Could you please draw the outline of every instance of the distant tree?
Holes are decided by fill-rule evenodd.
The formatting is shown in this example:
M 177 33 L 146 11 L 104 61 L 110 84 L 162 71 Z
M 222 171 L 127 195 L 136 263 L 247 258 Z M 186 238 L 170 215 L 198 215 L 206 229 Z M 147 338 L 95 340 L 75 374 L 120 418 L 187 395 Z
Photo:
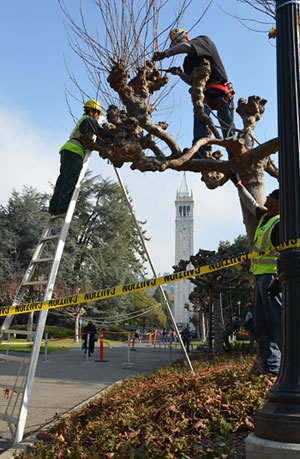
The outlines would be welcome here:
M 84 303 L 79 305 L 71 306 L 67 308 L 66 313 L 73 317 L 74 319 L 74 337 L 73 341 L 77 343 L 78 342 L 79 342 L 81 337 L 79 335 L 79 322 L 80 318 L 86 314 L 87 307 L 88 305 Z
M 48 198 L 47 193 L 41 193 L 31 187 L 23 187 L 22 192 L 13 191 L 8 201 L 7 206 L 0 206 L 0 254 L 1 258 L 0 271 L 0 305 L 8 305 L 12 303 L 19 285 L 23 277 L 24 271 L 27 267 L 40 236 L 41 228 L 43 228 L 45 219 L 44 214 Z M 30 287 L 26 292 L 24 298 L 24 302 L 34 301 L 38 299 L 39 288 Z M 18 317 L 19 323 L 28 323 L 28 329 L 32 331 L 33 313 Z M 29 341 L 32 338 L 28 336 Z
M 170 317 L 169 313 L 163 299 L 159 288 L 156 288 L 153 298 L 159 303 L 161 303 L 162 307 L 163 310 L 167 318 L 167 320 L 166 327 L 171 328 L 173 327 L 172 321 Z M 174 300 L 171 299 L 169 293 L 166 288 L 163 288 L 165 296 L 166 296 L 168 302 L 171 309 L 172 310 L 173 310 L 174 304 Z M 169 286 L 173 287 L 173 285 L 169 283 Z
M 192 304 L 186 303 L 184 307 L 192 314 L 190 318 L 191 323 L 194 325 L 196 331 L 197 337 L 203 339 L 201 340 L 206 341 L 207 337 L 209 312 L 209 297 L 206 291 L 200 287 L 196 286 L 189 296 L 189 300 Z
M 220 294 L 230 291 L 239 291 L 240 286 L 248 286 L 251 278 L 249 271 L 249 263 L 245 262 L 237 266 L 211 272 L 205 275 L 189 279 L 196 287 L 189 298 L 193 305 L 195 305 L 194 310 L 208 314 L 208 299 L 210 295 L 214 306 L 214 353 L 221 353 L 223 350 L 223 338 L 222 305 L 220 301 Z M 176 272 L 184 271 L 190 263 L 195 268 L 212 264 L 225 259 L 231 258 L 246 252 L 245 248 L 247 248 L 246 237 L 240 236 L 232 244 L 221 242 L 217 251 L 212 251 L 199 249 L 196 255 L 191 256 L 189 260 L 181 260 L 177 265 L 173 267 Z
M 162 306 L 158 303 L 155 299 L 145 292 L 135 292 L 131 297 L 132 310 L 138 312 L 148 312 L 134 319 L 133 323 L 140 327 L 144 328 L 165 327 L 167 323 L 167 317 L 163 310 Z
M 144 275 L 144 257 L 138 234 L 120 188 L 118 184 L 103 179 L 99 176 L 93 177 L 88 173 L 83 183 L 62 258 L 53 295 L 59 297 L 97 289 L 108 288 L 133 282 Z M 46 206 L 50 197 L 31 188 L 24 188 L 22 193 L 13 192 L 6 207 L 0 206 L 0 255 L 3 262 L 0 266 L 0 300 L 2 304 L 11 303 L 18 286 L 32 256 L 46 221 Z M 120 311 L 130 307 L 130 299 L 128 295 L 87 304 L 84 309 L 101 318 L 103 314 L 117 317 Z M 83 306 L 63 310 L 73 315 L 78 327 L 78 320 L 83 311 Z M 38 300 L 39 290 L 31 288 L 24 298 L 25 302 Z M 33 276 L 39 276 L 43 272 L 36 270 Z M 44 254 L 46 257 L 51 248 L 46 248 Z
M 240 300 L 242 306 L 242 310 L 241 314 L 243 317 L 246 313 L 245 307 L 243 310 L 244 305 L 251 300 L 253 294 L 254 282 L 253 277 L 249 275 L 249 277 L 247 277 L 247 281 L 241 284 L 238 289 L 235 288 L 230 291 L 230 295 L 226 295 L 224 299 L 223 304 L 224 309 L 228 311 L 228 320 L 231 319 L 232 313 L 240 313 L 236 306 Z M 238 235 L 231 244 L 229 241 L 219 241 L 219 249 L 225 250 L 232 254 L 232 256 L 238 256 L 242 254 L 248 253 L 248 243 L 246 235 Z M 242 265 L 237 265 L 227 269 L 228 273 L 232 273 L 233 275 L 242 271 L 243 269 Z M 230 309 L 234 309 L 233 310 L 229 312 Z
M 111 288 L 117 285 L 122 285 L 134 282 L 144 274 L 143 264 L 144 260 L 144 253 L 140 241 L 139 236 L 120 188 L 118 184 L 103 179 L 99 176 L 92 177 L 88 174 L 83 183 L 65 247 L 58 274 L 56 291 L 84 292 L 99 289 Z M 118 314 L 122 311 L 130 308 L 131 300 L 129 295 L 126 295 L 86 304 L 86 310 L 89 315 L 105 319 L 109 315 L 111 319 L 118 318 Z
M 45 223 L 45 210 L 47 202 L 49 196 L 45 193 L 41 193 L 31 187 L 24 187 L 22 192 L 13 191 L 8 201 L 7 206 L 0 206 L 0 252 L 1 256 L 0 273 L 0 282 L 3 283 L 4 281 L 15 277 L 26 268 L 33 254 L 34 249 L 40 236 L 41 230 Z

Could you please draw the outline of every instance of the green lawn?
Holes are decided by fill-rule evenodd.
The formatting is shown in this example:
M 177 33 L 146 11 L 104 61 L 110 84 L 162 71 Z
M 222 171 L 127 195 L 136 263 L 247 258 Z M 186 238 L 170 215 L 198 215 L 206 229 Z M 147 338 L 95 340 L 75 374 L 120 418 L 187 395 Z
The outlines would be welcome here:
M 71 347 L 81 347 L 81 341 L 78 343 L 74 343 L 73 339 L 60 339 L 58 340 L 48 340 L 47 352 L 49 353 L 53 352 L 64 351 Z M 20 339 L 21 340 L 14 340 L 10 341 L 10 352 L 24 352 L 31 353 L 32 344 Z M 0 352 L 6 352 L 7 346 L 7 341 L 3 341 L 0 347 Z M 45 349 L 44 339 L 41 344 L 40 353 L 44 355 Z M 112 343 L 116 343 L 116 341 L 105 340 L 104 346 L 110 345 Z

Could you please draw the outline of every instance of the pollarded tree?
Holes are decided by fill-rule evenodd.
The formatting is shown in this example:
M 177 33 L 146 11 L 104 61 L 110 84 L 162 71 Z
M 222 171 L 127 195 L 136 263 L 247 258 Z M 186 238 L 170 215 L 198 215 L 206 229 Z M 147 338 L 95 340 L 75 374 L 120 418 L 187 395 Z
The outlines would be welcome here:
M 197 338 L 206 341 L 207 337 L 208 324 L 209 316 L 209 305 L 210 299 L 206 291 L 196 286 L 189 296 L 189 300 L 191 304 L 187 303 L 183 306 L 193 315 L 190 317 L 190 321 L 196 329 Z
M 249 283 L 250 274 L 249 273 L 249 262 L 241 264 L 237 269 L 228 268 L 224 270 L 210 272 L 208 274 L 190 279 L 196 287 L 189 298 L 196 306 L 196 308 L 204 308 L 206 302 L 205 297 L 211 296 L 214 307 L 214 353 L 222 353 L 223 349 L 223 333 L 222 310 L 222 305 L 220 301 L 220 294 L 233 290 L 237 291 L 241 285 Z M 199 249 L 197 254 L 191 256 L 189 260 L 182 260 L 175 266 L 173 266 L 175 272 L 180 272 L 186 270 L 187 266 L 191 264 L 195 268 L 212 264 L 221 259 L 228 259 L 236 256 L 235 247 L 225 246 L 224 244 L 219 246 L 218 251 L 212 251 Z
M 222 271 L 216 272 L 212 284 L 213 289 L 218 290 L 215 296 L 218 297 L 218 291 L 226 294 L 225 301 L 222 301 L 223 315 L 226 321 L 232 318 L 233 313 L 232 309 L 232 305 L 236 305 L 240 304 L 244 305 L 251 300 L 253 293 L 253 279 L 248 273 L 248 267 L 242 266 L 235 266 Z M 201 331 L 202 339 L 206 341 L 206 333 L 209 316 L 209 288 L 205 288 L 205 283 L 198 282 L 196 286 L 189 296 L 191 305 L 184 306 L 191 312 L 196 313 L 191 320 L 195 327 Z M 247 245 L 246 236 L 239 235 L 232 244 L 227 241 L 220 241 L 217 256 L 228 257 L 236 256 L 247 251 Z M 232 281 L 237 274 L 242 281 L 238 287 Z M 226 290 L 222 288 L 222 284 L 226 284 Z M 243 320 L 245 314 L 241 313 L 241 320 Z M 240 314 L 240 310 L 235 312 Z M 214 258 L 217 258 L 214 253 Z M 226 315 L 226 309 L 228 311 Z
M 164 99 L 172 90 L 167 75 L 160 71 L 151 59 L 154 51 L 158 49 L 162 50 L 166 45 L 167 31 L 181 21 L 191 2 L 186 0 L 182 1 L 178 14 L 165 30 L 159 31 L 159 15 L 172 15 L 171 2 L 131 0 L 93 0 L 89 4 L 85 3 L 85 8 L 94 8 L 93 12 L 98 16 L 98 30 L 90 31 L 85 19 L 85 11 L 80 8 L 80 20 L 76 23 L 68 12 L 62 0 L 59 0 L 67 20 L 71 47 L 83 61 L 90 80 L 95 86 L 97 95 L 108 104 L 106 130 L 116 135 L 114 142 L 87 143 L 88 147 L 99 151 L 100 157 L 109 159 L 117 168 L 129 162 L 132 169 L 143 171 L 163 171 L 167 169 L 200 172 L 207 187 L 212 189 L 223 185 L 228 181 L 232 168 L 238 172 L 244 183 L 259 204 L 263 204 L 265 199 L 264 176 L 265 172 L 278 179 L 278 170 L 270 155 L 277 152 L 277 138 L 272 139 L 256 147 L 252 146 L 253 132 L 256 124 L 262 117 L 267 101 L 259 96 L 252 96 L 238 100 L 236 112 L 240 115 L 243 125 L 235 137 L 222 139 L 219 131 L 210 118 L 204 114 L 204 96 L 203 91 L 210 74 L 210 63 L 206 60 L 198 67 L 194 69 L 191 75 L 192 85 L 190 89 L 191 99 L 198 117 L 207 123 L 211 133 L 211 137 L 199 140 L 194 146 L 182 152 L 164 119 L 155 122 L 157 110 Z M 254 232 L 257 222 L 241 202 L 244 221 L 249 240 L 253 238 Z M 212 150 L 214 145 L 218 147 L 225 147 L 234 157 L 230 160 L 222 160 L 222 152 Z M 206 156 L 198 160 L 193 156 L 200 146 L 206 146 Z M 258 6 L 267 6 L 271 2 L 257 0 Z M 71 79 L 80 87 L 72 73 Z M 82 91 L 83 100 L 87 95 Z
M 244 3 L 250 6 L 258 11 L 266 14 L 274 19 L 275 19 L 275 14 L 276 0 L 238 0 L 239 2 Z

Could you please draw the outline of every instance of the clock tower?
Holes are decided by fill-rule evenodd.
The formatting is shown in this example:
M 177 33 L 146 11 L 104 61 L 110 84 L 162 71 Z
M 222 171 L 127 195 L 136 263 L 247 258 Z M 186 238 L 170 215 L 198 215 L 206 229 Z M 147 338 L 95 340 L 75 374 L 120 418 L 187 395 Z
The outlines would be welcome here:
M 193 213 L 194 203 L 192 191 L 190 191 L 185 171 L 179 191 L 176 194 L 175 206 L 176 210 L 175 225 L 175 264 L 177 265 L 180 260 L 188 260 L 194 253 L 194 224 Z M 183 280 L 175 282 L 174 304 L 174 315 L 177 325 L 185 325 L 190 324 L 189 322 L 190 312 L 184 308 L 185 303 L 190 303 L 188 299 L 189 295 L 193 289 L 193 284 L 188 280 Z M 187 269 L 191 269 L 192 267 L 188 265 Z

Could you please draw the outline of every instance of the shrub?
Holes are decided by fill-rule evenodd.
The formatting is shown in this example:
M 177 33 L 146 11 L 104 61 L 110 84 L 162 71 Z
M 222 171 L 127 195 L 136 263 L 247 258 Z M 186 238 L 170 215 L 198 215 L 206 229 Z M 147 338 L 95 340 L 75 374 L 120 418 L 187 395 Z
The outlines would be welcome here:
M 105 339 L 113 340 L 114 341 L 124 341 L 128 339 L 128 331 L 125 330 L 118 326 L 111 326 L 108 328 L 103 328 L 104 334 Z M 107 332 L 112 332 L 114 333 L 109 333 Z
M 74 335 L 74 331 L 73 329 L 65 328 L 66 327 L 52 326 L 46 325 L 45 327 L 45 331 L 48 331 L 48 338 L 52 337 L 57 338 L 66 338 Z

